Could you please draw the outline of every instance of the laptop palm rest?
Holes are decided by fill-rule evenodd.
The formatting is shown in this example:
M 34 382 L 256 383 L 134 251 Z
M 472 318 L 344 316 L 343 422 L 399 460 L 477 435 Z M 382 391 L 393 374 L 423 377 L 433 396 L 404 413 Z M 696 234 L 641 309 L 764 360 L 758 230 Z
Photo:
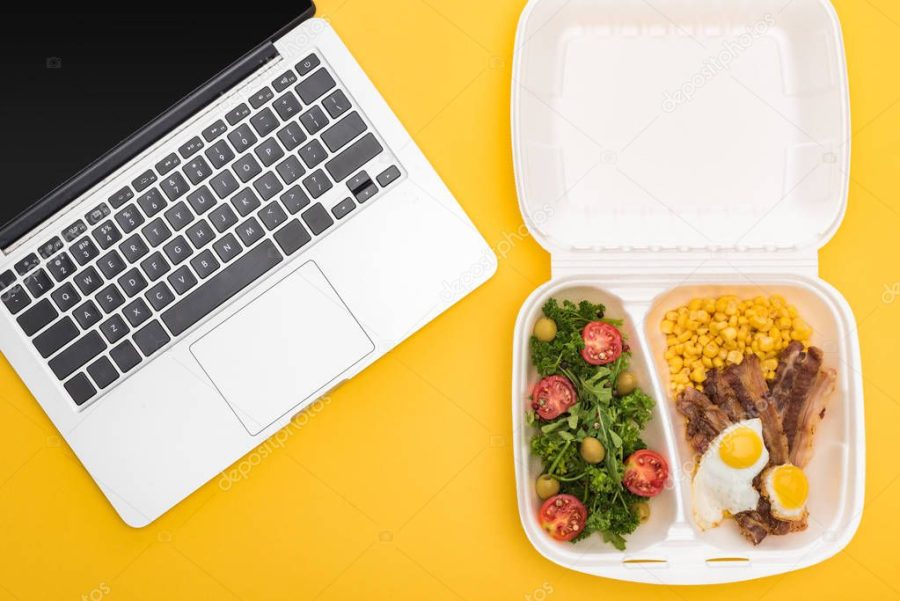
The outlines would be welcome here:
M 191 346 L 191 352 L 250 434 L 255 435 L 330 385 L 337 383 L 344 372 L 375 350 L 374 345 L 318 266 L 310 260 L 240 311 Z

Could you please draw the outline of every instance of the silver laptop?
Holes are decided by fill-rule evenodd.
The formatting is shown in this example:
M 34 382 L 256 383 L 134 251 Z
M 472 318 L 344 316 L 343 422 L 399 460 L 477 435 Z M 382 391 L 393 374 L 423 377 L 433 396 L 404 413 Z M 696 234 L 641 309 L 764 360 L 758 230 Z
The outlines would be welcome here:
M 10 35 L 3 55 L 5 89 L 0 101 L 3 200 L 0 204 L 0 348 L 123 520 L 134 527 L 145 526 L 282 427 L 313 400 L 352 377 L 490 277 L 497 267 L 490 249 L 330 25 L 314 16 L 312 2 L 292 2 L 293 13 L 235 11 L 115 14 L 77 18 L 64 12 L 7 14 Z

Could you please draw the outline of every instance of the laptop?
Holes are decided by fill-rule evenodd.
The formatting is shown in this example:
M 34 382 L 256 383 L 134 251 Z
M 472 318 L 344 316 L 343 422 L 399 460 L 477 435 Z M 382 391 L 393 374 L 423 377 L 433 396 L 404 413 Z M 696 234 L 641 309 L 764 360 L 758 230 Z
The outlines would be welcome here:
M 315 5 L 302 0 L 279 12 L 240 10 L 104 13 L 95 10 L 7 12 L 2 56 L 4 91 L 0 98 L 2 200 L 0 214 L 0 348 L 122 519 L 134 528 L 147 525 L 284 426 L 314 400 L 354 376 L 489 278 L 497 268 L 494 254 L 328 22 L 314 17 Z

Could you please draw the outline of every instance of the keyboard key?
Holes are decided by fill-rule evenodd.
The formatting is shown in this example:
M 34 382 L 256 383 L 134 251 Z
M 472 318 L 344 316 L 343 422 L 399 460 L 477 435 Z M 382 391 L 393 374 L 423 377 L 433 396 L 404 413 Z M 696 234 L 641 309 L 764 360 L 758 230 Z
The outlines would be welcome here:
M 130 188 L 126 186 L 108 198 L 109 204 L 115 209 L 119 208 L 134 197 L 134 194 Z
M 93 301 L 87 300 L 76 308 L 73 312 L 73 316 L 84 331 L 88 329 L 100 321 L 102 314 Z
M 300 210 L 309 205 L 311 201 L 303 190 L 298 186 L 293 186 L 284 193 L 280 198 L 284 206 L 290 214 L 295 214 Z
M 223 199 L 236 191 L 239 185 L 234 176 L 227 170 L 216 175 L 210 180 L 210 184 L 217 195 L 221 199 Z
M 265 226 L 267 230 L 272 231 L 287 220 L 287 215 L 277 202 L 273 201 L 261 210 L 258 212 L 258 216 Z
M 105 313 L 108 314 L 117 309 L 124 304 L 125 298 L 115 285 L 110 284 L 95 296 L 95 299 Z
M 274 131 L 278 127 L 279 123 L 277 118 L 270 108 L 265 108 L 250 119 L 250 123 L 256 132 L 260 137 L 264 137 Z
M 4 291 L 0 297 L 10 313 L 14 315 L 18 313 L 30 304 L 31 301 L 24 287 L 20 285 L 16 285 L 8 290 Z
M 154 286 L 146 293 L 145 297 L 155 311 L 160 311 L 176 299 L 174 295 L 165 282 L 160 282 Z
M 156 281 L 172 269 L 161 253 L 157 251 L 141 262 L 141 268 L 151 282 Z
M 237 153 L 240 154 L 247 150 L 258 141 L 258 139 L 247 124 L 243 124 L 235 130 L 228 134 L 227 138 Z
M 294 182 L 304 174 L 305 170 L 297 158 L 293 156 L 290 156 L 276 166 L 276 170 L 283 181 L 289 185 Z M 317 144 L 319 142 L 313 142 Z
M 179 231 L 194 221 L 194 216 L 188 207 L 184 202 L 180 202 L 165 212 L 165 217 L 175 231 Z
M 139 298 L 133 301 L 123 309 L 123 314 L 128 321 L 133 327 L 137 327 L 149 319 L 151 315 L 151 311 L 143 299 Z
M 351 104 L 342 90 L 337 90 L 325 98 L 321 103 L 332 118 L 338 118 L 351 108 Z
M 36 299 L 49 291 L 53 286 L 52 281 L 43 269 L 41 269 L 27 276 L 23 281 L 26 287 L 34 298 Z
M 76 242 L 71 248 L 70 250 L 77 263 L 82 266 L 85 265 L 99 255 L 99 251 L 92 241 L 88 237 L 84 237 Z
M 282 92 L 297 81 L 297 76 L 291 71 L 287 71 L 272 82 L 272 86 L 276 92 Z
M 219 120 L 203 130 L 202 135 L 207 142 L 212 142 L 216 138 L 223 134 L 228 128 L 222 120 Z
M 377 194 L 378 190 L 377 185 L 373 183 L 369 183 L 369 185 L 357 191 L 354 195 L 358 203 L 362 204 Z
M 323 110 L 317 106 L 300 115 L 300 121 L 310 135 L 314 135 L 323 129 L 328 125 L 329 121 Z
M 50 324 L 59 314 L 55 307 L 46 299 L 41 301 L 20 316 L 17 320 L 26 335 L 31 336 Z
M 274 138 L 269 138 L 254 149 L 254 152 L 264 166 L 268 167 L 283 157 L 285 154 L 281 147 Z
M 346 181 L 347 188 L 353 194 L 363 189 L 372 183 L 372 181 L 369 175 L 366 171 L 361 171 Z
M 157 171 L 160 175 L 164 176 L 180 164 L 180 160 L 175 153 L 171 153 L 156 164 L 155 167 Z
M 88 267 L 77 274 L 74 278 L 74 282 L 84 296 L 91 294 L 98 289 L 102 284 L 102 280 L 100 275 L 94 267 Z
M 3 290 L 12 285 L 15 281 L 16 277 L 11 270 L 7 270 L 4 272 L 0 273 L 0 290 Z
M 20 275 L 24 275 L 40 264 L 40 260 L 36 254 L 32 253 L 16 263 L 14 266 L 15 271 Z
M 157 175 L 151 170 L 147 170 L 132 181 L 132 185 L 137 192 L 141 192 L 157 181 Z
M 99 326 L 99 330 L 110 344 L 114 344 L 123 338 L 129 331 L 128 326 L 120 315 L 114 315 Z
M 75 265 L 66 253 L 62 253 L 47 263 L 47 268 L 57 282 L 61 282 L 73 274 L 76 268 Z
M 106 349 L 106 344 L 98 332 L 94 331 L 84 336 L 49 361 L 49 366 L 59 380 L 63 380 L 89 362 Z
M 95 225 L 101 221 L 102 219 L 110 214 L 110 208 L 106 204 L 102 204 L 93 210 L 84 217 L 90 225 Z
M 71 283 L 65 283 L 51 293 L 51 297 L 62 312 L 65 312 L 72 308 L 81 298 Z
M 197 280 L 188 266 L 183 266 L 174 272 L 168 277 L 168 281 L 177 294 L 182 295 L 197 284 Z
M 163 313 L 162 320 L 175 336 L 179 336 L 224 303 L 268 272 L 284 260 L 271 240 L 266 240 L 232 263 L 221 272 L 203 284 Z
M 182 158 L 186 160 L 203 148 L 204 144 L 200 137 L 195 136 L 183 145 L 179 147 L 179 154 L 181 154 Z
M 193 185 L 197 185 L 212 174 L 212 169 L 202 156 L 197 156 L 186 165 L 183 170 Z
M 217 199 L 215 199 L 212 193 L 205 185 L 190 194 L 187 199 L 196 214 L 201 216 L 206 212 L 214 207 L 217 203 Z
M 209 216 L 211 222 L 218 232 L 222 233 L 237 223 L 237 217 L 232 209 L 228 205 L 224 204 L 215 209 Z
M 210 250 L 205 250 L 198 256 L 191 260 L 191 265 L 201 279 L 205 279 L 218 269 L 220 265 Z
M 38 252 L 42 258 L 47 259 L 63 248 L 63 241 L 58 237 L 55 236 L 39 247 Z
M 119 375 L 112 363 L 107 357 L 102 357 L 87 367 L 87 371 L 93 380 L 101 390 L 107 388 L 117 379 Z
M 145 219 L 133 203 L 116 214 L 115 219 L 125 234 L 129 233 L 144 223 Z M 154 188 L 155 196 L 148 200 L 149 207 L 158 206 L 161 210 L 163 202 L 162 198 Z M 155 211 L 150 211 L 148 215 L 155 214 Z
M 373 134 L 369 133 L 365 135 L 326 164 L 326 168 L 334 180 L 340 182 L 359 170 L 367 163 L 382 152 L 383 148 Z
M 267 87 L 264 87 L 253 95 L 249 100 L 251 105 L 255 110 L 262 106 L 274 97 L 274 95 L 271 89 Z
M 146 357 L 149 357 L 164 346 L 170 341 L 170 337 L 159 322 L 155 320 L 134 334 L 133 338 L 135 343 Z
M 268 172 L 254 182 L 253 186 L 262 198 L 264 200 L 268 200 L 283 190 L 283 186 L 274 173 Z
M 333 185 L 324 172 L 320 169 L 315 171 L 303 180 L 303 185 L 309 193 L 312 198 L 316 199 L 320 197 L 328 191 L 333 188 Z
M 247 104 L 241 103 L 227 114 L 225 118 L 228 123 L 233 126 L 248 116 L 251 112 Z
M 189 228 L 186 232 L 188 238 L 194 246 L 195 248 L 199 249 L 214 240 L 215 234 L 212 229 L 206 221 L 207 220 L 201 220 Z
M 259 174 L 262 170 L 259 164 L 252 154 L 247 154 L 236 161 L 232 164 L 232 168 L 236 174 L 244 184 Z
M 111 220 L 107 220 L 92 232 L 94 238 L 100 246 L 101 249 L 107 249 L 122 238 L 122 234 L 115 226 Z
M 219 169 L 229 163 L 235 156 L 231 148 L 224 140 L 220 140 L 205 151 L 205 155 L 213 166 L 214 168 Z
M 176 172 L 162 180 L 158 186 L 162 190 L 169 202 L 173 202 L 185 194 L 186 194 L 189 188 L 187 182 L 181 174 Z
M 238 236 L 244 244 L 247 248 L 264 236 L 263 228 L 255 218 L 251 217 L 239 225 L 236 230 Z
M 378 184 L 383 188 L 388 186 L 401 177 L 401 171 L 395 166 L 391 166 L 379 175 L 377 177 Z
M 321 64 L 319 57 L 315 54 L 311 54 L 297 64 L 295 68 L 301 77 L 305 76 Z
M 172 236 L 172 232 L 166 224 L 161 218 L 156 218 L 143 228 L 141 232 L 151 247 L 157 247 Z M 180 206 L 182 206 L 184 211 L 189 212 L 185 204 L 181 203 L 175 207 L 167 211 L 166 215 Z
M 70 317 L 65 316 L 35 338 L 33 341 L 34 346 L 41 356 L 46 359 L 77 338 L 79 331 L 77 327 Z
M 367 126 L 357 112 L 354 111 L 342 119 L 329 129 L 322 133 L 321 139 L 332 152 L 338 151 L 367 130 Z
M 110 356 L 123 373 L 129 371 L 138 365 L 142 359 L 140 355 L 130 341 L 124 341 L 110 351 Z
M 239 214 L 243 217 L 247 216 L 254 210 L 261 206 L 261 202 L 250 188 L 246 188 L 230 199 L 232 204 Z
M 143 275 L 139 272 L 137 268 L 133 268 L 127 272 L 117 280 L 119 285 L 126 296 L 130 298 L 135 296 L 147 287 L 147 283 Z
M 299 156 L 303 159 L 304 163 L 310 168 L 314 168 L 323 162 L 327 157 L 327 153 L 321 143 L 317 140 L 312 140 L 298 151 Z
M 304 142 L 307 138 L 299 123 L 293 122 L 287 125 L 278 132 L 277 136 L 286 149 L 290 151 L 294 149 Z
M 230 233 L 218 240 L 214 243 L 213 248 L 220 259 L 222 263 L 226 263 L 237 257 L 241 251 L 241 247 L 234 235 Z
M 85 374 L 81 373 L 70 379 L 64 386 L 66 390 L 76 405 L 81 406 L 96 395 L 97 392 L 94 386 L 89 380 Z
M 112 250 L 101 258 L 96 265 L 107 279 L 111 279 L 122 272 L 126 268 L 126 264 L 122 258 L 116 250 Z
M 63 231 L 62 234 L 63 239 L 67 242 L 71 242 L 79 236 L 87 231 L 87 227 L 83 220 L 78 220 Z
M 164 208 L 166 203 L 158 189 L 154 188 L 144 195 L 138 198 L 137 202 L 143 210 L 146 215 L 151 218 Z M 115 217 L 126 234 L 137 226 L 132 224 L 137 220 L 128 212 L 130 207 L 120 211 Z M 127 219 L 128 227 L 119 218 L 124 215 L 128 216 L 121 219 Z M 144 222 L 142 217 L 137 225 Z
M 274 238 L 285 254 L 289 256 L 311 241 L 312 237 L 303 227 L 297 219 L 292 219 L 290 222 L 274 234 Z
M 293 93 L 287 92 L 274 101 L 273 107 L 283 121 L 288 121 L 298 114 L 301 108 L 301 104 Z
M 330 227 L 334 222 L 321 203 L 316 203 L 302 214 L 302 218 L 313 234 L 318 236 Z
M 305 104 L 310 105 L 336 86 L 336 82 L 328 72 L 324 69 L 319 69 L 296 86 L 295 90 Z
M 332 213 L 336 219 L 340 220 L 356 208 L 356 204 L 354 203 L 353 199 L 348 197 L 332 208 Z
M 173 266 L 177 266 L 192 255 L 193 251 L 183 236 L 179 236 L 164 246 L 164 252 Z
M 144 240 L 139 235 L 135 234 L 121 244 L 119 248 L 122 254 L 128 262 L 133 264 L 138 260 L 143 257 L 150 251 Z

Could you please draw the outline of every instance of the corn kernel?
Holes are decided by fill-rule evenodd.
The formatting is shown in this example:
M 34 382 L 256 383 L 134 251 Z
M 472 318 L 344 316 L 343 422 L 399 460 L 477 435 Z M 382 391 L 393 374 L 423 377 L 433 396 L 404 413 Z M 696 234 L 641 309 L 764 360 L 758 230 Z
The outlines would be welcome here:
M 707 357 L 704 357 L 700 360 L 702 361 L 702 365 L 707 369 L 712 369 L 713 367 L 713 363 L 711 358 Z
M 738 335 L 738 331 L 733 327 L 726 327 L 722 332 L 722 337 L 727 341 L 734 341 Z
M 703 383 L 706 379 L 706 372 L 701 368 L 696 368 L 691 374 L 690 378 L 693 382 L 698 383 Z
M 719 347 L 713 343 L 709 343 L 704 346 L 703 351 L 703 356 L 710 358 L 717 356 L 719 351 Z
M 661 329 L 664 334 L 671 334 L 674 328 L 675 322 L 668 320 L 663 321 Z
M 739 365 L 743 362 L 744 355 L 739 351 L 735 350 L 729 352 L 726 359 L 728 363 Z

